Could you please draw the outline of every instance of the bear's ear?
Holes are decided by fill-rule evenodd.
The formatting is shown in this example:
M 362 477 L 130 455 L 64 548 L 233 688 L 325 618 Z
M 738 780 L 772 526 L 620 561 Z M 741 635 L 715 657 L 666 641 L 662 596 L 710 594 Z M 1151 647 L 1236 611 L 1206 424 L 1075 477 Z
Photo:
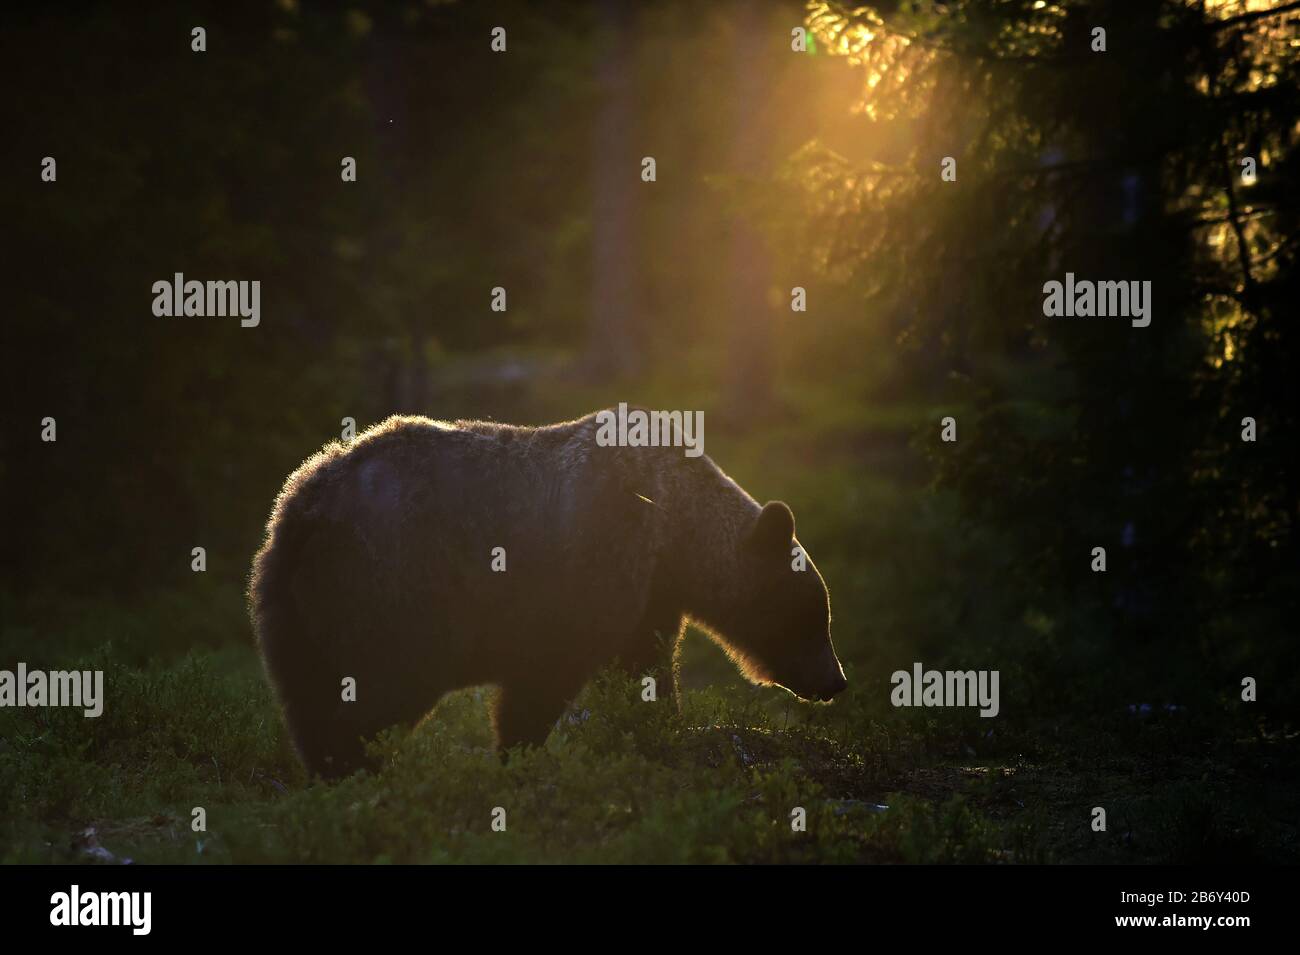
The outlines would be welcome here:
M 787 505 L 780 501 L 772 501 L 763 506 L 748 540 L 748 545 L 761 552 L 785 551 L 789 548 L 793 540 L 795 528 L 793 514 Z

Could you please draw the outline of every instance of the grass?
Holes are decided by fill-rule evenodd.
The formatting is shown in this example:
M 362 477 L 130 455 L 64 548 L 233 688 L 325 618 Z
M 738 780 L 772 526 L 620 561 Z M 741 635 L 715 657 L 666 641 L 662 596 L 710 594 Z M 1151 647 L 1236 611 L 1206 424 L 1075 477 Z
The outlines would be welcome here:
M 1014 542 L 965 521 L 956 500 L 920 486 L 908 441 L 917 413 L 895 412 L 870 418 L 841 412 L 823 432 L 734 441 L 711 435 L 709 452 L 758 497 L 783 497 L 794 506 L 801 534 L 832 587 L 836 640 L 851 686 L 832 706 L 808 706 L 777 690 L 748 687 L 706 638 L 687 636 L 682 714 L 640 700 L 640 684 L 607 672 L 587 688 L 542 748 L 512 753 L 504 763 L 490 748 L 489 687 L 453 693 L 412 731 L 393 730 L 376 742 L 383 769 L 329 785 L 309 781 L 292 755 L 251 641 L 237 575 L 193 575 L 193 585 L 131 600 L 74 600 L 53 593 L 0 597 L 0 667 L 104 669 L 108 700 L 100 719 L 61 709 L 0 709 L 0 861 L 183 863 L 663 862 L 766 863 L 1296 862 L 1300 771 L 1295 732 L 1235 696 L 1230 676 L 1197 655 L 1194 644 L 1173 664 L 1155 648 L 1114 646 L 1098 606 L 1013 586 Z M 985 720 L 973 709 L 894 709 L 888 676 L 916 660 L 931 668 L 998 669 L 1003 711 Z M 1089 827 L 1096 805 L 1107 810 L 1106 832 Z M 805 810 L 806 830 L 791 830 L 795 807 Z M 192 829 L 195 807 L 205 810 L 206 832 Z M 505 831 L 492 829 L 497 808 L 505 810 Z
M 105 668 L 113 703 L 97 721 L 63 710 L 6 710 L 0 762 L 0 842 L 5 862 L 396 862 L 800 862 L 1287 861 L 1294 853 L 1294 789 L 1264 775 L 1261 753 L 1273 748 L 1273 769 L 1295 773 L 1280 741 L 1244 741 L 1213 754 L 1167 752 L 1169 726 L 1095 726 L 1081 751 L 1046 728 L 987 737 L 958 715 L 921 716 L 915 711 L 871 713 L 860 698 L 797 721 L 774 693 L 735 685 L 688 690 L 683 715 L 641 702 L 639 684 L 608 673 L 588 688 L 544 748 L 515 753 L 504 763 L 491 751 L 485 689 L 452 694 L 413 732 L 392 731 L 377 742 L 384 769 L 333 785 L 310 784 L 286 748 L 274 705 L 251 651 L 198 651 L 142 670 L 116 663 L 108 646 L 83 658 L 79 665 Z M 1108 832 L 1089 830 L 1091 805 L 1108 807 Z M 806 809 L 806 832 L 791 831 L 793 808 Z M 207 832 L 190 829 L 195 806 L 206 810 Z M 492 813 L 505 808 L 505 832 L 492 831 Z

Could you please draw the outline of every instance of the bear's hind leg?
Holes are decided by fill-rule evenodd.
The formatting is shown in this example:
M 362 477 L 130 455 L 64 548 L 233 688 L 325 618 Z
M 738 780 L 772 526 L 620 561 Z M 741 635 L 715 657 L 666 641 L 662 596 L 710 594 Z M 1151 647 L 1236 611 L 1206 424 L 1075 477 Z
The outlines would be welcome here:
M 366 743 L 383 730 L 395 726 L 411 726 L 429 712 L 444 693 L 442 686 L 413 688 L 375 674 L 357 678 L 356 700 L 342 700 L 336 679 L 323 680 L 315 699 L 286 705 L 286 719 L 296 748 L 308 770 L 328 780 L 340 779 L 362 768 L 375 772 L 379 768 L 366 752 Z
M 299 714 L 296 720 L 293 711 L 287 711 L 286 715 L 295 747 L 309 773 L 330 780 L 340 779 L 362 768 L 375 769 L 367 758 L 359 726 L 349 725 L 351 721 L 323 716 L 309 717 Z

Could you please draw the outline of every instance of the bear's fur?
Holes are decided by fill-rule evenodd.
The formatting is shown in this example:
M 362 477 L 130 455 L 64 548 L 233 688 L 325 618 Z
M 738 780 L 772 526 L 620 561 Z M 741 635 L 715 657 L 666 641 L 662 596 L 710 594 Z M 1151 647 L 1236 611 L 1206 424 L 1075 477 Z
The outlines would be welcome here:
M 450 690 L 485 683 L 500 687 L 494 718 L 500 746 L 542 742 L 567 705 L 598 669 L 617 660 L 633 674 L 657 673 L 664 696 L 675 699 L 675 651 L 687 617 L 706 629 L 754 683 L 782 685 L 804 698 L 828 699 L 846 685 L 829 637 L 830 599 L 811 559 L 802 573 L 793 569 L 794 519 L 782 502 L 760 506 L 706 457 L 686 457 L 680 448 L 598 446 L 596 415 L 536 429 L 469 420 L 447 424 L 420 417 L 392 417 L 345 444 L 334 441 L 291 474 L 275 504 L 250 577 L 249 602 L 255 633 L 296 749 L 310 771 L 333 778 L 364 764 L 364 739 L 393 724 L 415 722 Z M 356 679 L 356 701 L 342 700 L 343 679 Z M 496 547 L 505 549 L 506 571 L 491 569 Z

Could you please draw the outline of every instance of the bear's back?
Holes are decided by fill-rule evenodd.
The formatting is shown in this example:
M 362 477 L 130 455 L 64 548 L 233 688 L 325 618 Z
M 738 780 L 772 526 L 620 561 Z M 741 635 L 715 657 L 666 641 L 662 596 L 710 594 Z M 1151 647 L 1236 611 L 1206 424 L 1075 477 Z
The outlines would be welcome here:
M 583 419 L 535 429 L 480 421 L 445 423 L 417 417 L 392 417 L 361 434 L 351 443 L 334 442 L 312 457 L 288 480 L 272 524 L 305 523 L 318 532 L 330 527 L 359 540 L 378 562 L 393 565 L 414 560 L 457 578 L 463 554 L 481 555 L 501 546 L 524 567 L 571 561 L 609 550 L 606 536 L 614 526 L 631 533 L 646 517 L 643 502 L 625 488 L 628 481 L 623 449 L 595 449 L 593 415 Z

